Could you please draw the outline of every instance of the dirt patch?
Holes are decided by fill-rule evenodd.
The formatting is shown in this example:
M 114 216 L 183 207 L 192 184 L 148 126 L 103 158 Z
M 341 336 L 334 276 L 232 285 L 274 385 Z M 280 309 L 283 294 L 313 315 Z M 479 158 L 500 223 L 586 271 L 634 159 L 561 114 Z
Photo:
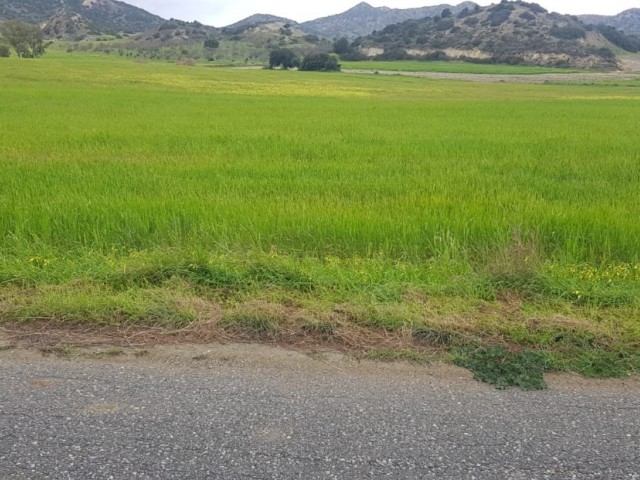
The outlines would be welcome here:
M 334 351 L 320 351 L 298 350 L 259 344 L 197 344 L 182 343 L 150 346 L 146 349 L 124 347 L 120 355 L 115 356 L 103 354 L 114 347 L 78 347 L 71 356 L 61 357 L 45 354 L 33 348 L 18 348 L 0 352 L 0 363 L 85 362 L 97 365 L 111 364 L 124 365 L 139 365 L 147 368 L 176 370 L 183 369 L 199 371 L 224 368 L 244 369 L 276 375 L 282 372 L 298 372 L 333 376 L 389 378 L 440 384 L 449 386 L 458 385 L 462 388 L 492 389 L 491 386 L 473 381 L 470 371 L 439 361 L 419 365 L 404 361 L 392 362 L 382 362 L 363 359 L 351 354 Z M 551 390 L 577 394 L 586 391 L 600 390 L 609 392 L 640 391 L 640 377 L 632 377 L 622 380 L 593 380 L 570 374 L 547 374 L 545 378 Z M 35 389 L 54 388 L 56 382 L 38 379 L 30 382 L 30 387 Z M 110 405 L 97 405 L 92 407 L 91 413 L 109 413 L 118 409 Z
M 623 71 L 630 73 L 636 73 L 640 74 L 640 55 L 625 55 L 620 57 L 620 61 Z

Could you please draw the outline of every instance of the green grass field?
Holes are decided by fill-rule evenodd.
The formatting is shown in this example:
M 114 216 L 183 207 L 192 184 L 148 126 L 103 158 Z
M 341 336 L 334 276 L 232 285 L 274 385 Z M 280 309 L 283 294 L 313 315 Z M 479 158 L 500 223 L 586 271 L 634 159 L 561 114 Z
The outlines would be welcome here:
M 486 84 L 393 77 L 180 67 L 161 63 L 136 63 L 118 58 L 74 55 L 31 61 L 0 59 L 0 323 L 26 323 L 44 320 L 69 325 L 187 326 L 206 323 L 211 329 L 282 341 L 307 333 L 352 348 L 366 348 L 344 332 L 374 333 L 397 347 L 419 348 L 425 341 L 447 350 L 492 345 L 540 350 L 553 356 L 554 367 L 594 375 L 622 375 L 639 367 L 640 317 L 640 139 L 640 93 L 637 86 Z
M 561 68 L 530 66 L 490 64 L 475 64 L 466 62 L 454 61 L 427 61 L 409 60 L 407 61 L 342 61 L 341 64 L 344 69 L 384 71 L 424 72 L 445 73 L 457 73 L 507 75 L 527 75 L 553 73 L 559 74 L 580 72 L 581 70 Z

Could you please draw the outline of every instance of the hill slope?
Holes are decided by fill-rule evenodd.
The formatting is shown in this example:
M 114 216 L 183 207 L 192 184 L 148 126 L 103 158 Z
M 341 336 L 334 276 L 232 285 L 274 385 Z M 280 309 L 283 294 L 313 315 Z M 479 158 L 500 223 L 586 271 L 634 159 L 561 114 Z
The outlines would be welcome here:
M 384 58 L 454 58 L 476 61 L 535 65 L 601 68 L 617 68 L 613 46 L 599 31 L 589 28 L 574 17 L 548 12 L 538 5 L 521 1 L 504 2 L 484 8 L 467 9 L 453 15 L 409 21 L 387 27 L 383 30 L 358 40 L 355 44 L 368 56 L 380 56 Z
M 628 34 L 636 35 L 640 35 L 640 8 L 636 8 L 627 10 L 617 15 L 613 16 L 587 15 L 583 15 L 579 17 L 583 22 L 588 24 L 605 25 L 613 27 L 622 31 Z
M 248 17 L 233 24 L 226 26 L 225 29 L 234 30 L 239 29 L 243 29 L 251 27 L 259 26 L 265 24 L 279 23 L 291 25 L 298 25 L 298 22 L 287 18 L 266 14 L 255 14 Z
M 47 24 L 53 33 L 55 25 L 59 25 L 58 30 L 61 34 L 68 31 L 76 33 L 83 30 L 91 30 L 95 33 L 138 32 L 147 30 L 158 26 L 162 23 L 163 19 L 144 10 L 117 0 L 2 0 L 0 4 L 0 18 L 21 20 L 32 23 Z
M 446 4 L 428 7 L 403 9 L 394 9 L 386 7 L 375 7 L 363 2 L 340 14 L 301 23 L 300 26 L 305 32 L 325 37 L 355 37 L 369 34 L 376 30 L 380 30 L 389 25 L 413 19 L 419 19 L 441 14 L 443 10 L 448 9 L 456 14 L 465 8 L 473 8 L 476 4 L 472 2 L 465 2 L 457 6 L 446 5 Z

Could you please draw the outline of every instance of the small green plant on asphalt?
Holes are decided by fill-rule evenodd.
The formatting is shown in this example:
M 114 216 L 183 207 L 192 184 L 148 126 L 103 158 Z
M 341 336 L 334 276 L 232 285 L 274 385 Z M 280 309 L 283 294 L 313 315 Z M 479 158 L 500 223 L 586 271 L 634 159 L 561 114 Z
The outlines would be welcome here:
M 500 389 L 516 386 L 524 390 L 541 390 L 546 389 L 547 385 L 543 378 L 544 372 L 549 370 L 550 360 L 546 354 L 530 350 L 526 350 L 519 352 L 512 352 L 502 347 L 482 347 L 475 349 L 464 349 L 457 352 L 454 359 L 456 365 L 467 368 L 473 372 L 475 379 L 484 382 L 494 385 Z

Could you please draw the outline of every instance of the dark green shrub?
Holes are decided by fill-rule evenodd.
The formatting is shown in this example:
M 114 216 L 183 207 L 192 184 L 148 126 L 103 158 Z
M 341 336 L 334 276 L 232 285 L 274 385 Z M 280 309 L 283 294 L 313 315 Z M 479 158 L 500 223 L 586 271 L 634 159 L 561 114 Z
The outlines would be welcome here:
M 311 54 L 304 57 L 301 65 L 300 70 L 305 71 L 321 71 L 325 72 L 332 71 L 340 71 L 340 65 L 336 57 L 328 54 L 324 54 Z
M 470 27 L 474 27 L 478 25 L 479 21 L 480 20 L 476 17 L 471 17 L 464 20 L 464 24 Z
M 204 41 L 204 46 L 205 48 L 216 49 L 219 47 L 219 42 L 217 39 L 213 38 L 209 38 Z
M 524 20 L 529 21 L 533 21 L 537 18 L 532 13 L 528 12 L 522 12 L 519 17 Z
M 550 29 L 549 33 L 553 36 L 557 38 L 568 40 L 574 40 L 586 37 L 586 32 L 583 28 L 576 26 L 566 25 L 568 26 L 555 26 Z
M 451 30 L 454 26 L 454 20 L 449 18 L 445 19 L 443 19 L 437 22 L 436 25 L 436 30 L 439 31 L 446 31 Z
M 281 48 L 276 50 L 271 51 L 269 58 L 269 68 L 272 69 L 280 67 L 286 70 L 287 69 L 294 68 L 299 66 L 299 59 L 297 55 L 292 50 L 285 48 Z

